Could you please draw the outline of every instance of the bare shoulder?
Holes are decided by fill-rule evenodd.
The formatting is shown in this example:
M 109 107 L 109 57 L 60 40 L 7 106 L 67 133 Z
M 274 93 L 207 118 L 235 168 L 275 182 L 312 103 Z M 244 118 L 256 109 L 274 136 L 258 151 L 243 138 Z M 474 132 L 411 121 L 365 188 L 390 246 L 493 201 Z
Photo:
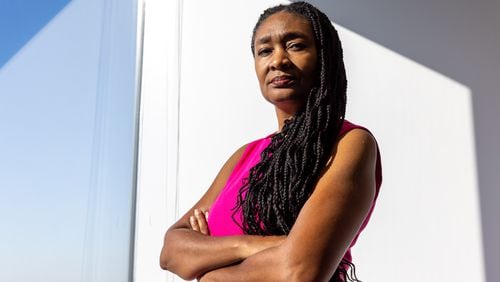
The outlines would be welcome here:
M 365 144 L 372 147 L 376 147 L 376 143 L 375 139 L 372 134 L 368 131 L 362 128 L 355 128 L 342 135 L 338 142 L 339 145 L 348 143 L 361 144 Z
M 334 146 L 329 160 L 315 188 L 318 192 L 324 189 L 331 193 L 344 193 L 365 194 L 367 198 L 371 198 L 375 190 L 375 180 L 377 153 L 377 144 L 375 139 L 371 133 L 363 129 L 356 128 L 349 131 L 341 137 Z
M 332 152 L 331 161 L 327 166 L 327 171 L 333 170 L 337 172 L 353 173 L 358 175 L 364 171 L 372 171 L 374 174 L 377 155 L 377 142 L 371 133 L 364 129 L 358 128 L 349 131 L 341 137 L 334 146 Z

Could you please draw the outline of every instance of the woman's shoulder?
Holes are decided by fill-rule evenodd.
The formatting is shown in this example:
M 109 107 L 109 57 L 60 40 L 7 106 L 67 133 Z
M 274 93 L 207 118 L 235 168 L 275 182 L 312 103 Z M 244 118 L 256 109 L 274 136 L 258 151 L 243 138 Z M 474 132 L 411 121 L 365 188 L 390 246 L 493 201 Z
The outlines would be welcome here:
M 253 158 L 254 156 L 259 154 L 261 150 L 267 146 L 270 142 L 273 134 L 271 134 L 266 136 L 249 142 L 239 147 L 231 156 L 228 161 L 228 165 L 223 169 L 230 174 L 233 170 L 239 166 L 243 161 L 249 158 Z
M 242 158 L 249 154 L 260 153 L 264 148 L 268 146 L 271 142 L 272 136 L 276 133 L 272 133 L 258 139 L 256 139 L 244 145 L 243 148 L 244 148 L 241 156 Z
M 348 120 L 344 120 L 340 131 L 339 133 L 339 137 L 343 137 L 346 134 L 354 130 L 358 131 L 364 131 L 370 135 L 374 138 L 373 135 L 369 129 L 362 125 L 356 124 Z
M 377 157 L 376 158 L 378 148 L 377 143 L 374 136 L 366 128 L 362 127 L 353 127 L 341 133 L 339 137 L 333 153 L 336 158 L 342 157 L 351 158 L 359 157 L 359 161 L 363 160 L 368 160 L 375 161 Z
M 338 173 L 349 178 L 357 177 L 361 171 L 369 172 L 370 171 L 375 171 L 375 169 L 378 157 L 378 147 L 375 139 L 371 133 L 364 127 L 345 120 L 339 133 L 339 137 L 336 139 L 332 149 L 331 154 L 324 171 L 323 176 L 337 174 L 336 178 L 338 178 Z
M 375 181 L 377 189 L 377 194 L 382 181 L 382 170 L 379 146 L 375 137 L 369 129 L 364 126 L 352 123 L 352 122 L 345 120 L 333 150 L 332 155 L 332 160 L 336 159 L 338 163 L 343 163 L 341 167 L 346 168 L 350 167 L 352 169 L 351 173 L 354 173 L 362 167 L 370 171 L 375 173 Z
M 339 135 L 337 147 L 340 146 L 347 146 L 351 147 L 350 150 L 359 149 L 360 153 L 370 149 L 374 151 L 378 151 L 378 147 L 377 142 L 374 136 L 369 129 L 364 126 L 351 122 L 348 120 L 344 120 Z

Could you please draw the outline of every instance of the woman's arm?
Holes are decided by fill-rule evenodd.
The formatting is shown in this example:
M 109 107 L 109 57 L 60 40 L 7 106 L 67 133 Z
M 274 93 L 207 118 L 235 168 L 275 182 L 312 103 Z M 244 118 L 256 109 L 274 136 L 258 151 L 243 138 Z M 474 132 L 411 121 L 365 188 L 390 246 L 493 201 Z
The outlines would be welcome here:
M 370 209 L 375 195 L 375 180 L 376 144 L 372 136 L 366 131 L 359 129 L 354 129 L 341 138 L 333 155 L 333 160 L 326 168 L 319 180 L 314 191 L 303 207 L 290 233 L 281 245 L 264 250 L 249 257 L 239 264 L 214 270 L 202 277 L 201 281 L 327 281 L 332 276 Z
M 270 247 L 280 244 L 283 239 L 283 236 L 271 236 L 267 237 L 259 236 L 237 236 L 215 237 L 207 236 L 198 230 L 193 230 L 189 220 L 192 215 L 197 215 L 198 220 L 205 220 L 203 214 L 199 212 L 195 214 L 194 210 L 203 211 L 207 211 L 210 207 L 224 186 L 229 176 L 240 158 L 246 146 L 243 146 L 234 153 L 224 165 L 208 190 L 196 204 L 181 218 L 171 227 L 167 231 L 164 238 L 164 244 L 160 256 L 160 266 L 164 269 L 175 273 L 182 278 L 189 280 L 196 278 L 208 271 L 233 264 L 242 260 L 253 254 Z

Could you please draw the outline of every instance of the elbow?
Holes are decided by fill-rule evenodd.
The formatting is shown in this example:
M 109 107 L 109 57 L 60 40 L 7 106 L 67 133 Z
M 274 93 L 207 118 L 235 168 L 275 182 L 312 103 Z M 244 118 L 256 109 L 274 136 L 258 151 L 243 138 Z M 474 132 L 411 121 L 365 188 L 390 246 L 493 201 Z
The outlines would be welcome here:
M 200 274 L 195 272 L 193 268 L 187 267 L 191 264 L 186 263 L 182 256 L 182 252 L 175 250 L 174 246 L 171 246 L 168 242 L 168 231 L 165 238 L 163 247 L 160 254 L 159 261 L 159 265 L 161 269 L 171 272 L 175 274 L 181 278 L 185 280 L 192 280 L 197 278 Z
M 170 270 L 169 264 L 169 260 L 166 253 L 165 248 L 163 248 L 160 255 L 159 262 L 160 268 L 164 270 Z
M 169 250 L 170 244 L 168 244 L 169 234 L 168 235 L 168 230 L 164 238 L 163 246 L 160 253 L 159 262 L 160 268 L 164 270 L 172 271 L 172 266 L 171 268 L 172 262 L 171 251 Z
M 161 253 L 159 259 L 159 265 L 161 269 L 169 271 L 174 272 L 172 266 L 172 259 L 169 255 L 170 253 L 167 249 L 165 245 L 164 245 L 161 251 Z
M 176 263 L 176 262 L 175 258 L 169 257 L 167 251 L 166 253 L 163 249 L 162 251 L 159 262 L 161 270 L 162 269 L 171 272 L 175 274 L 181 278 L 185 280 L 191 280 L 195 279 L 200 275 L 190 269 L 185 267 L 185 264 L 180 263 Z

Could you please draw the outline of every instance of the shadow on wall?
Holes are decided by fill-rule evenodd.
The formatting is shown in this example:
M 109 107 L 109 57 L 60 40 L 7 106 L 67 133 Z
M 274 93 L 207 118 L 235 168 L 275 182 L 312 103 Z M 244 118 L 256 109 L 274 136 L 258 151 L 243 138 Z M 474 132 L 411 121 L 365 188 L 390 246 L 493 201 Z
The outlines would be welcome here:
M 2 43 L 0 54 L 0 69 L 14 56 L 41 30 L 72 0 L 54 0 L 50 1 L 28 0 L 17 0 L 15 1 L 3 1 L 0 5 L 0 36 Z
M 500 206 L 496 204 L 500 199 L 500 191 L 498 187 L 500 176 L 497 171 L 500 166 L 500 150 L 496 149 L 500 141 L 500 132 L 491 128 L 497 128 L 497 123 L 500 119 L 500 97 L 497 84 L 499 79 L 500 57 L 497 50 L 500 50 L 500 39 L 497 28 L 500 23 L 497 16 L 500 12 L 500 2 L 496 1 L 409 1 L 390 0 L 374 1 L 340 1 L 313 0 L 308 1 L 322 10 L 335 22 L 363 36 L 461 83 L 468 86 L 472 90 L 474 124 L 477 162 L 484 256 L 487 281 L 500 281 L 500 268 L 495 266 L 500 259 L 500 227 L 497 223 L 497 216 L 500 212 Z

